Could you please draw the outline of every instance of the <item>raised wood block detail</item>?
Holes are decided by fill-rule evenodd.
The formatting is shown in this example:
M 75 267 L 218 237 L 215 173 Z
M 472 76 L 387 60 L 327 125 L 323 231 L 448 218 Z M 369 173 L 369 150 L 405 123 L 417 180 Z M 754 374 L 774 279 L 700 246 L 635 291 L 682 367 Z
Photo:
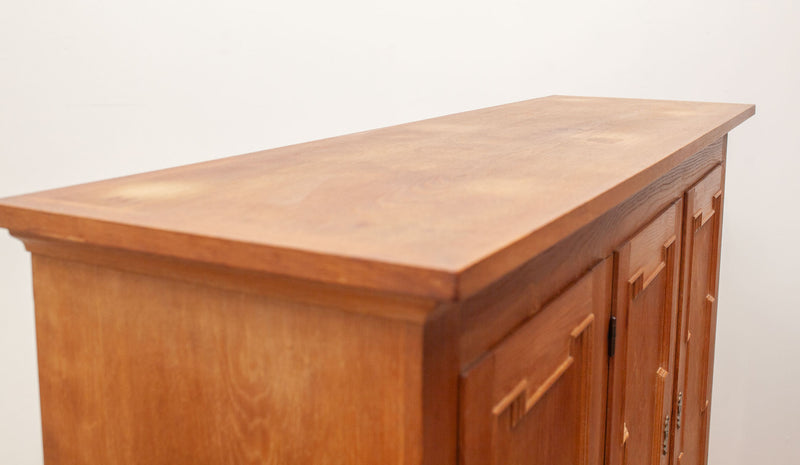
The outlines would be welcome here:
M 663 271 L 667 268 L 669 260 L 674 259 L 674 245 L 676 240 L 676 236 L 671 236 L 663 246 L 662 255 L 662 260 L 645 280 L 644 275 L 644 270 L 640 269 L 629 281 L 631 289 L 631 298 L 635 299 L 655 281 Z
M 495 416 L 501 416 L 508 408 L 512 429 L 519 422 L 528 410 L 526 405 L 527 397 L 528 380 L 524 379 L 510 392 L 493 407 L 492 412 Z M 572 359 L 567 360 L 571 363 Z
M 499 416 L 508 409 L 512 428 L 516 426 L 519 422 L 545 395 L 561 378 L 575 362 L 575 355 L 578 351 L 582 351 L 582 360 L 591 359 L 592 347 L 591 326 L 595 318 L 591 313 L 577 326 L 569 333 L 573 341 L 570 347 L 570 354 L 532 393 L 528 394 L 528 380 L 524 379 L 510 392 L 493 407 L 492 412 L 495 416 Z M 583 374 L 584 379 L 591 379 L 591 366 L 587 365 Z M 583 336 L 589 331 L 589 337 Z M 587 395 L 583 390 L 581 395 Z

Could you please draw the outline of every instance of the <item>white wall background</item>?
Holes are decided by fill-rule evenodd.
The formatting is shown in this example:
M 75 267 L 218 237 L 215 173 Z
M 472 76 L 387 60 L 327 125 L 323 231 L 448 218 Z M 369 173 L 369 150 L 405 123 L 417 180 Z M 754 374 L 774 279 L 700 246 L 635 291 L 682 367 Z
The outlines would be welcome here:
M 800 3 L 795 0 L 549 1 L 300 1 L 227 0 L 223 1 L 140 0 L 135 2 L 85 0 L 0 0 L 0 197 L 188 163 L 556 93 L 569 94 L 757 103 L 757 115 L 732 133 L 730 141 L 710 461 L 711 465 L 800 464 L 800 346 L 799 209 L 800 137 Z M 0 464 L 41 464 L 42 460 L 30 267 L 21 242 L 0 236 Z

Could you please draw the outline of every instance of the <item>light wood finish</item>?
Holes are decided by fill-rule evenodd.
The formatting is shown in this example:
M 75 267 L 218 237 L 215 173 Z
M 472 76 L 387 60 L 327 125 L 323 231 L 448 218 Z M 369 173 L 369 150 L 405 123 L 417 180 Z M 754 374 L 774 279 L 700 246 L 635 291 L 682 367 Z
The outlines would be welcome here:
M 716 328 L 717 284 L 720 248 L 723 190 L 723 169 L 721 165 L 686 192 L 684 275 L 685 282 L 683 292 L 684 304 L 679 328 L 680 340 L 677 356 L 682 368 L 677 379 L 673 416 L 681 421 L 673 425 L 675 465 L 705 465 L 707 460 L 708 435 L 710 418 L 711 389 L 713 374 L 714 344 Z
M 176 463 L 484 465 L 648 465 L 703 464 L 706 455 L 720 241 L 721 205 L 728 131 L 755 111 L 748 105 L 563 97 L 549 97 L 200 164 L 1 200 L 0 222 L 32 252 L 45 463 L 172 465 Z M 684 399 L 681 428 L 677 429 L 677 399 Z
M 162 171 L 0 200 L 0 224 L 23 233 L 57 238 L 346 285 L 450 299 L 472 295 L 653 182 L 754 113 L 754 106 L 744 105 L 553 96 Z

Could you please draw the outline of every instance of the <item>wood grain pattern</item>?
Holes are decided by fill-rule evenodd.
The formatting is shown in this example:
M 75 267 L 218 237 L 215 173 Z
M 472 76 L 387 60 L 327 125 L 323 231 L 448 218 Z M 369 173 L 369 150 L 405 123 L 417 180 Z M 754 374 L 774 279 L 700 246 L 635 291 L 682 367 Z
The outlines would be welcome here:
M 32 252 L 45 462 L 49 464 L 151 464 L 668 465 L 704 465 L 707 455 L 727 131 L 754 113 L 753 106 L 555 96 L 173 169 L 0 200 L 0 222 Z
M 615 252 L 616 273 L 614 313 L 617 319 L 617 353 L 611 360 L 611 382 L 607 448 L 609 465 L 637 464 L 646 465 L 664 465 L 669 463 L 669 443 L 674 375 L 676 334 L 680 275 L 680 240 L 684 200 L 679 199 Z
M 680 365 L 676 387 L 674 415 L 682 420 L 679 429 L 677 423 L 673 428 L 673 463 L 677 464 L 678 456 L 682 465 L 705 465 L 707 461 L 708 436 L 710 419 L 711 383 L 713 372 L 714 343 L 716 330 L 717 282 L 719 262 L 724 171 L 722 165 L 706 176 L 686 192 L 684 275 L 682 294 L 682 308 L 679 329 L 680 338 L 675 361 Z M 680 412 L 677 407 L 679 395 L 681 400 Z
M 611 260 L 606 260 L 593 269 L 544 309 L 525 323 L 470 369 L 462 373 L 460 461 L 463 465 L 502 465 L 525 464 L 602 465 L 603 458 L 608 360 L 606 334 L 611 295 Z
M 555 246 L 540 254 L 521 267 L 462 303 L 462 318 L 461 355 L 462 369 L 466 368 L 522 321 L 537 312 L 568 285 L 605 257 L 611 255 L 618 246 L 636 233 L 641 227 L 678 198 L 700 178 L 709 172 L 723 161 L 723 140 L 719 139 L 705 148 L 652 184 L 577 232 L 563 239 Z
M 34 254 L 95 265 L 117 270 L 132 272 L 222 289 L 260 295 L 286 301 L 314 305 L 344 311 L 377 315 L 387 318 L 423 323 L 440 308 L 440 303 L 430 299 L 411 296 L 338 286 L 248 270 L 235 269 L 210 264 L 191 262 L 161 256 L 137 253 L 123 250 L 20 234 L 15 232 L 15 236 L 24 242 L 27 249 Z
M 42 236 L 324 282 L 453 300 L 470 296 L 595 219 L 620 202 L 635 194 L 754 113 L 753 105 L 743 105 L 553 96 L 177 168 L 1 200 L 0 225 L 25 235 Z
M 435 323 L 424 329 L 423 325 L 229 291 L 33 255 L 45 459 L 47 464 L 169 464 L 182 463 L 251 464 L 455 463 L 456 404 L 440 401 L 457 395 L 457 362 L 425 355 L 426 350 L 442 357 L 431 337 L 447 345 L 451 324 Z M 437 313 L 439 322 L 454 321 L 446 310 Z M 452 374 L 448 379 L 442 366 L 450 366 Z M 437 445 L 423 443 L 424 433 Z

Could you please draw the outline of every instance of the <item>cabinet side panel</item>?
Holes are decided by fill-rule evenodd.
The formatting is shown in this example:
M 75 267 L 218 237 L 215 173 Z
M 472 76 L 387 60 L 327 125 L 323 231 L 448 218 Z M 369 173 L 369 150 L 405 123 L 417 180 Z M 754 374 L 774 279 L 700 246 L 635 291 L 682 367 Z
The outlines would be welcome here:
M 414 324 L 153 277 L 33 255 L 45 463 L 123 464 L 293 464 L 420 463 L 422 419 L 421 394 L 422 327 Z

